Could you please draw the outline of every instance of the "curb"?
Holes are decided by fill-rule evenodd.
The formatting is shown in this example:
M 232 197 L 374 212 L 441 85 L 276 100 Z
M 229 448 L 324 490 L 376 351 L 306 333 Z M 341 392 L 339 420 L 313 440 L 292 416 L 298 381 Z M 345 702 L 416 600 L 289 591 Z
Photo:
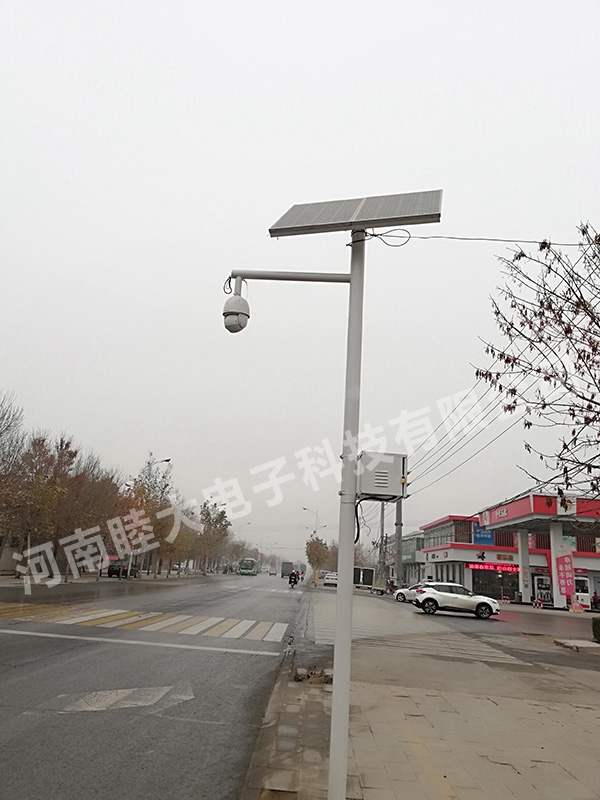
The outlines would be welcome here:
M 583 640 L 570 640 L 554 639 L 554 644 L 558 646 L 578 652 L 592 653 L 595 655 L 600 655 L 600 644 L 591 641 Z
M 288 682 L 293 681 L 293 675 L 295 654 L 294 650 L 289 650 L 282 661 L 280 671 L 266 709 L 256 744 L 247 770 L 239 800 L 260 800 L 262 790 L 250 786 L 251 779 L 261 767 L 265 767 L 277 732 L 279 718 L 283 705 L 283 698 Z

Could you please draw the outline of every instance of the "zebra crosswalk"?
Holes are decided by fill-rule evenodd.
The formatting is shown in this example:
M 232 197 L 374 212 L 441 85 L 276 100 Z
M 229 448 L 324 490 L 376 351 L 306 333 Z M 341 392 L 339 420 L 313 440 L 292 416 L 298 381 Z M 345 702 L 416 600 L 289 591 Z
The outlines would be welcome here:
M 526 663 L 513 656 L 487 644 L 478 638 L 474 638 L 455 632 L 444 634 L 436 634 L 434 638 L 428 634 L 411 634 L 400 636 L 373 637 L 360 640 L 360 647 L 381 647 L 401 651 L 407 655 L 430 656 L 434 658 L 500 664 L 524 665 Z
M 251 585 L 241 585 L 237 583 L 235 584 L 224 584 L 218 588 L 237 592 L 252 591 L 274 594 L 298 594 L 298 590 L 289 588 L 279 589 L 273 589 L 257 587 L 256 588 Z
M 281 642 L 288 628 L 288 623 L 249 619 L 240 619 L 182 614 L 153 612 L 143 612 L 131 610 L 99 608 L 84 610 L 83 605 L 58 607 L 48 604 L 34 604 L 0 603 L 0 623 L 4 620 L 32 621 L 87 628 L 92 627 L 122 630 L 135 630 L 182 635 L 270 642 Z
M 499 664 L 524 665 L 528 664 L 493 645 L 492 637 L 488 637 L 488 643 L 481 637 L 469 636 L 455 631 L 449 632 L 440 621 L 414 613 L 411 609 L 399 607 L 395 604 L 383 603 L 378 606 L 377 614 L 373 614 L 373 598 L 356 596 L 353 605 L 352 639 L 354 646 L 391 649 L 407 655 L 430 656 L 435 658 Z M 335 644 L 335 623 L 334 594 L 318 593 L 313 596 L 315 641 L 319 644 Z

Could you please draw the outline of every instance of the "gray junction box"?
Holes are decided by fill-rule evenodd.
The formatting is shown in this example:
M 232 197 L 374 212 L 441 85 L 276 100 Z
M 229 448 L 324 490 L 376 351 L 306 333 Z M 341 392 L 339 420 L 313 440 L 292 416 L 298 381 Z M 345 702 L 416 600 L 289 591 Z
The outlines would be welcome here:
M 358 478 L 357 495 L 358 500 L 368 499 L 393 502 L 406 497 L 407 483 L 407 456 L 399 453 L 387 453 L 364 451 L 359 454 L 357 461 Z

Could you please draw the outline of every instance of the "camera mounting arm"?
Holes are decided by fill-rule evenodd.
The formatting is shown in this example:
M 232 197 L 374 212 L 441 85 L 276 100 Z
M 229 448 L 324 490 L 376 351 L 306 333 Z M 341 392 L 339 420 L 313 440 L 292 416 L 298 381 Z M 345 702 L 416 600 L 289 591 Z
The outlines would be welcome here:
M 234 287 L 233 294 L 226 300 L 223 312 L 225 328 L 232 333 L 240 332 L 246 327 L 250 314 L 249 304 L 241 294 L 243 280 L 271 280 L 317 282 L 338 283 L 350 283 L 351 278 L 350 273 L 324 273 L 302 272 L 280 272 L 233 269 L 230 278 L 234 280 Z

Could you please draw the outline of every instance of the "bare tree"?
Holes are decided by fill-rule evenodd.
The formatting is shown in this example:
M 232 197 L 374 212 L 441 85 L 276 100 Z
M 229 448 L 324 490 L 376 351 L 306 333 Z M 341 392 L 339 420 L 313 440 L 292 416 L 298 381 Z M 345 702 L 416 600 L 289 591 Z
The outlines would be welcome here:
M 477 376 L 484 379 L 505 398 L 504 410 L 510 414 L 521 413 L 526 431 L 536 427 L 555 428 L 558 435 L 556 448 L 537 446 L 529 439 L 525 444 L 526 451 L 537 455 L 545 468 L 552 471 L 552 477 L 545 480 L 529 471 L 528 475 L 542 485 L 552 485 L 562 497 L 567 490 L 600 491 L 600 236 L 588 225 L 580 225 L 577 257 L 573 259 L 547 241 L 540 242 L 537 254 L 526 253 L 520 246 L 510 259 L 501 258 L 506 278 L 498 299 L 492 299 L 493 312 L 504 341 L 501 345 L 487 343 L 486 351 L 495 361 L 490 367 L 477 370 Z
M 24 444 L 23 421 L 23 410 L 16 405 L 14 395 L 7 393 L 0 393 L 0 561 L 10 537 L 15 508 L 18 502 L 19 489 L 18 466 Z

